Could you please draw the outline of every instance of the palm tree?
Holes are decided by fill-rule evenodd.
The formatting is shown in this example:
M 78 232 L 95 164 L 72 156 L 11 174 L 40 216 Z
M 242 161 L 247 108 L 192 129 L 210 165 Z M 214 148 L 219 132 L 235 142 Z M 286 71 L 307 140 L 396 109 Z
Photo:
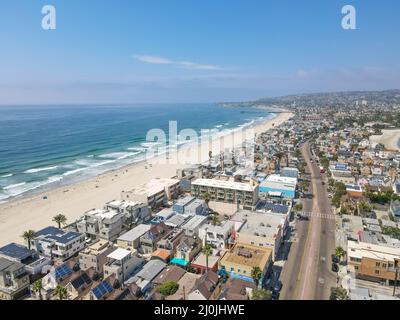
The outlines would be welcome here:
M 60 300 L 65 300 L 63 299 L 67 298 L 68 294 L 67 290 L 64 286 L 60 285 L 57 285 L 56 289 L 55 287 L 55 294 L 59 299 Z
M 214 213 L 209 216 L 211 221 L 211 223 L 214 227 L 215 226 L 220 224 L 219 217 L 217 213 Z
M 340 247 L 336 247 L 335 251 L 335 255 L 340 259 L 345 256 L 346 252 L 345 251 L 342 247 L 338 246 Z
M 202 250 L 202 252 L 206 257 L 206 270 L 208 271 L 209 268 L 208 263 L 208 257 L 213 254 L 211 253 L 213 252 L 212 248 L 209 244 L 205 244 Z
M 58 228 L 61 229 L 61 225 L 65 225 L 67 221 L 67 220 L 66 216 L 62 215 L 63 214 L 59 214 L 55 216 L 54 216 L 52 221 L 57 223 L 58 224 Z
M 209 203 L 211 199 L 211 197 L 209 193 L 207 192 L 206 191 L 203 195 L 203 198 L 207 206 L 208 209 L 209 207 Z
M 42 300 L 43 300 L 42 291 L 43 287 L 42 280 L 40 279 L 34 282 L 32 287 L 32 291 L 39 294 L 39 299 Z
M 262 276 L 262 270 L 258 267 L 253 267 L 252 271 L 251 272 L 251 276 L 253 279 L 257 287 L 259 286 L 259 282 Z
M 35 238 L 34 237 L 36 232 L 32 230 L 28 230 L 23 233 L 21 237 L 26 241 L 28 245 L 28 248 L 30 251 L 31 247 L 31 240 Z

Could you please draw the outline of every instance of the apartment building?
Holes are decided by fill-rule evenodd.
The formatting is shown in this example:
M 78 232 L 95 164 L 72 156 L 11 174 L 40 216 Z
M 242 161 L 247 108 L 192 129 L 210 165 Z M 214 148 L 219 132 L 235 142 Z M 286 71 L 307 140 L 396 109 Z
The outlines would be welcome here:
M 135 201 L 143 203 L 149 206 L 153 209 L 161 206 L 167 201 L 171 200 L 175 198 L 179 195 L 180 189 L 180 180 L 176 179 L 170 179 L 164 178 L 162 179 L 154 179 L 143 185 L 128 191 L 122 191 L 121 196 L 122 200 L 129 201 Z
M 289 222 L 288 217 L 274 214 L 254 212 L 245 210 L 241 210 L 231 217 L 231 221 L 241 223 L 242 225 L 236 234 L 235 240 L 238 242 L 258 247 L 270 248 L 272 251 L 272 256 L 274 260 L 283 242 L 284 232 Z
M 175 252 L 177 247 L 181 240 L 184 235 L 184 231 L 182 229 L 178 228 L 174 228 L 167 234 L 160 239 L 157 244 L 157 248 L 160 249 L 168 251 L 172 256 Z
M 151 254 L 157 247 L 157 243 L 163 238 L 171 232 L 171 229 L 163 223 L 159 223 L 159 224 L 152 226 L 150 230 L 145 233 L 140 237 L 139 244 L 139 251 L 144 254 Z
M 107 256 L 107 261 L 104 265 L 104 277 L 115 275 L 120 284 L 122 284 L 133 275 L 141 269 L 144 264 L 144 258 L 138 257 L 136 253 L 122 248 L 118 248 L 112 252 Z
M 99 273 L 103 273 L 103 265 L 106 263 L 107 257 L 110 253 L 116 249 L 112 243 L 108 241 L 102 239 L 88 246 L 83 250 L 79 254 L 79 263 L 81 269 L 86 270 L 92 268 Z
M 50 258 L 66 260 L 70 258 L 75 255 L 85 247 L 85 236 L 84 234 L 71 231 L 66 231 L 50 226 L 39 231 L 35 233 L 34 239 L 31 242 L 31 247 L 35 249 L 38 253 Z
M 21 263 L 3 258 L 0 258 L 0 300 L 15 300 L 22 297 L 29 292 L 29 276 L 25 269 L 25 265 Z
M 87 211 L 79 221 L 77 221 L 77 226 L 78 232 L 83 233 L 91 239 L 96 239 L 100 238 L 109 241 L 115 241 L 123 229 L 124 223 L 124 213 L 112 210 L 101 210 L 93 209 L 88 211 Z
M 257 247 L 241 243 L 237 243 L 228 251 L 223 255 L 219 262 L 219 267 L 220 271 L 228 273 L 231 278 L 237 278 L 249 282 L 254 282 L 251 273 L 253 268 L 259 267 L 262 273 L 259 283 L 260 285 L 262 283 L 272 262 L 272 249 L 270 248 Z
M 392 284 L 395 279 L 396 266 L 400 266 L 400 248 L 396 248 L 374 244 L 354 241 L 349 240 L 347 243 L 347 254 L 349 269 L 355 273 L 356 277 L 372 281 L 386 282 L 388 284 Z
M 220 249 L 224 249 L 227 244 L 228 244 L 231 240 L 233 244 L 235 232 L 235 223 L 231 221 L 227 221 L 221 225 L 203 225 L 199 230 L 199 238 L 202 240 L 203 244 L 209 244 L 214 247 Z
M 238 204 L 241 208 L 250 209 L 250 210 L 254 208 L 258 200 L 258 185 L 255 183 L 244 183 L 227 180 L 209 179 L 198 179 L 192 182 L 191 191 L 191 195 L 197 197 L 202 197 L 205 193 L 209 193 L 211 201 L 221 202 L 233 204 Z
M 135 227 L 134 228 L 118 237 L 117 242 L 118 247 L 130 250 L 132 251 L 139 248 L 140 244 L 140 237 L 144 235 L 145 233 L 149 231 L 152 226 L 147 224 L 140 224 Z
M 119 212 L 124 214 L 125 225 L 137 225 L 146 222 L 150 219 L 151 215 L 151 211 L 148 205 L 144 203 L 132 201 L 113 200 L 105 204 L 105 209 L 110 211 L 111 210 Z
M 0 258 L 4 258 L 13 261 L 24 264 L 26 272 L 34 279 L 38 276 L 40 276 L 42 272 L 45 267 L 50 265 L 50 259 L 45 257 L 40 256 L 33 250 L 31 250 L 24 246 L 19 244 L 11 243 L 7 245 L 0 248 Z

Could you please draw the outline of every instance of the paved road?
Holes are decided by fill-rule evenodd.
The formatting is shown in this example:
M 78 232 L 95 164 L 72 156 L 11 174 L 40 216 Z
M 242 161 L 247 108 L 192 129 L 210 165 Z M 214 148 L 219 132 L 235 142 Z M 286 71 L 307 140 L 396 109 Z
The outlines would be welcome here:
M 311 162 L 311 154 L 309 144 L 305 143 L 301 148 L 302 154 L 307 165 L 306 172 L 311 173 L 311 186 L 310 190 L 315 197 L 311 200 L 302 199 L 303 207 L 303 211 L 312 213 L 308 221 L 297 221 L 292 241 L 291 249 L 287 260 L 284 266 L 281 278 L 283 285 L 281 299 L 290 300 L 324 300 L 329 299 L 330 288 L 336 284 L 336 274 L 331 271 L 331 255 L 334 251 L 335 245 L 335 222 L 334 217 L 331 212 L 330 202 L 325 188 L 322 184 L 323 178 L 319 171 L 319 167 Z

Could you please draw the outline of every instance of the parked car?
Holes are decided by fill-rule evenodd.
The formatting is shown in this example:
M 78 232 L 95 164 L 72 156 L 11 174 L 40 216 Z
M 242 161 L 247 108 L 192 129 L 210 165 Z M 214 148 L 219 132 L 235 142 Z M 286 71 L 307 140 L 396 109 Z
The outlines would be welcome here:
M 339 271 L 339 267 L 336 263 L 332 263 L 332 271 L 335 272 L 335 273 Z
M 278 282 L 277 280 L 273 288 L 273 291 L 280 292 L 282 288 L 282 283 L 279 279 Z
M 332 263 L 338 264 L 339 262 L 339 258 L 335 255 L 333 253 L 332 258 Z
M 272 291 L 272 299 L 275 300 L 279 300 L 280 292 L 274 291 Z

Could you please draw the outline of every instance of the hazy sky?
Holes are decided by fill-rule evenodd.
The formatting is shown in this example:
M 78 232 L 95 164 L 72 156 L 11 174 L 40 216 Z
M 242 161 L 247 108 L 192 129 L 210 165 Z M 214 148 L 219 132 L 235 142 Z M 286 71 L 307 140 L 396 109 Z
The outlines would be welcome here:
M 59 0 L 2 0 L 0 6 L 0 104 L 27 104 L 175 102 L 236 101 L 293 93 L 346 90 L 392 89 L 400 87 L 400 0 L 364 0 L 360 1 L 318 0 L 178 0 L 128 0 L 124 1 L 108 0 Z M 47 4 L 53 4 L 57 11 L 57 30 L 44 31 L 41 26 L 42 7 Z M 342 7 L 347 4 L 354 5 L 357 11 L 357 30 L 345 30 L 341 28 Z

